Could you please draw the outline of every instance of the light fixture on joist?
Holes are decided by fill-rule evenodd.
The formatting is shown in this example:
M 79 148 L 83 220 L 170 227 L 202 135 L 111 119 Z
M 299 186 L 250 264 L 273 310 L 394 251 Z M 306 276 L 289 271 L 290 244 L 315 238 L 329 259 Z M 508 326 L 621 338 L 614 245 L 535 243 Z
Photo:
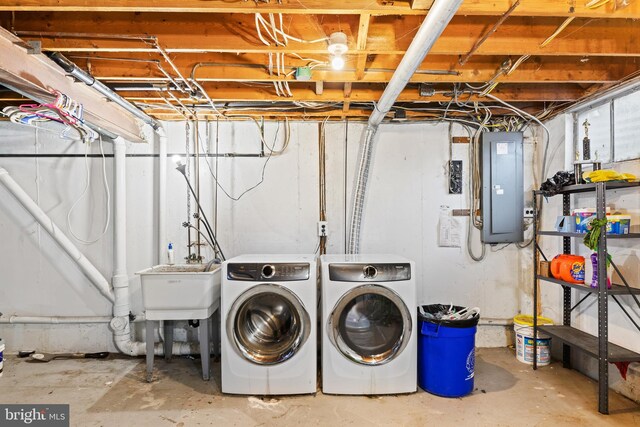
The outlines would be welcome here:
M 330 56 L 330 61 L 332 69 L 337 70 L 342 70 L 345 64 L 345 60 L 344 55 L 348 52 L 347 38 L 346 34 L 342 32 L 333 32 L 329 37 L 329 42 L 328 49 Z

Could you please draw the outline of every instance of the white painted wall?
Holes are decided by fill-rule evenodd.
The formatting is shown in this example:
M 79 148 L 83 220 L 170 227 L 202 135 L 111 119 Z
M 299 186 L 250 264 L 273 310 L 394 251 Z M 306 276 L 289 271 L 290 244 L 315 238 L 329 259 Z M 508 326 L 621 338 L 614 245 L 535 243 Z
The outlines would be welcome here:
M 531 311 L 531 251 L 510 246 L 496 253 L 488 249 L 486 261 L 473 263 L 464 248 L 439 248 L 436 243 L 439 207 L 468 208 L 466 185 L 463 195 L 448 195 L 445 166 L 448 159 L 447 125 L 415 124 L 389 124 L 380 128 L 365 218 L 362 241 L 362 253 L 396 253 L 416 261 L 420 303 L 452 302 L 456 304 L 479 306 L 485 319 L 509 319 L 519 312 Z M 318 124 L 292 122 L 291 142 L 285 154 L 268 159 L 263 183 L 234 203 L 218 190 L 217 235 L 227 257 L 248 253 L 310 253 L 317 247 L 316 224 L 318 217 Z M 111 307 L 14 200 L 0 187 L 0 311 L 6 315 L 110 315 Z M 127 158 L 128 197 L 128 269 L 131 280 L 132 309 L 136 314 L 142 310 L 139 279 L 133 274 L 156 263 L 157 157 Z M 5 167 L 64 231 L 66 214 L 84 186 L 84 159 L 1 159 L 0 166 Z M 342 253 L 345 247 L 345 216 L 349 216 L 353 176 L 363 125 L 338 123 L 327 125 L 327 194 L 329 230 L 328 253 Z M 107 325 L 78 326 L 0 325 L 0 333 L 10 350 L 29 348 L 56 351 L 114 350 Z M 82 143 L 61 141 L 56 134 L 40 132 L 36 142 L 35 130 L 3 122 L 0 126 L 0 153 L 83 153 Z M 186 185 L 170 162 L 168 178 L 167 238 L 175 243 L 177 261 L 186 255 L 186 233 L 180 224 L 186 220 Z M 219 184 L 234 197 L 259 182 L 266 158 L 218 158 Z M 90 198 L 80 203 L 72 221 L 77 232 L 85 236 L 98 234 L 104 218 L 104 198 L 100 180 L 100 159 L 90 159 L 93 168 Z M 257 153 L 260 147 L 257 130 L 253 122 L 219 123 L 218 152 Z M 103 240 L 91 246 L 78 245 L 108 279 L 112 272 L 111 230 Z M 502 346 L 511 340 L 507 326 L 482 326 L 477 339 L 480 346 Z M 183 123 L 168 123 L 169 154 L 185 152 L 185 132 Z M 536 159 L 536 140 L 528 137 L 525 148 L 525 187 L 528 193 L 533 187 L 532 164 Z M 212 212 L 214 182 L 204 160 L 201 165 L 203 205 Z M 205 123 L 200 129 L 202 145 L 215 153 L 217 123 L 209 123 L 210 143 L 206 139 Z M 467 145 L 455 145 L 452 157 L 464 160 L 464 172 L 468 172 Z M 129 146 L 129 153 L 145 154 L 158 152 L 154 144 Z M 267 123 L 267 143 L 273 141 L 276 123 Z M 475 252 L 479 252 L 478 232 L 474 229 Z M 461 128 L 454 128 L 454 135 L 467 136 Z M 107 159 L 107 169 L 110 180 L 112 160 Z M 216 172 L 216 160 L 211 158 L 211 168 Z M 283 131 L 282 124 L 277 138 L 280 144 Z M 90 152 L 99 152 L 94 144 Z M 183 331 L 176 338 L 186 338 Z M 466 217 L 460 220 L 466 228 Z

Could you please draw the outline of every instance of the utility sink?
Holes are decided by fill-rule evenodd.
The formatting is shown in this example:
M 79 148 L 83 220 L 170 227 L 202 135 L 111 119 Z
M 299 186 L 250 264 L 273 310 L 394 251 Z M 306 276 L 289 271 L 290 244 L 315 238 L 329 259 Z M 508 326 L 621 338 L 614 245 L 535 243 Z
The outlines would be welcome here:
M 211 271 L 205 271 L 206 265 L 200 264 L 184 264 L 182 265 L 159 265 L 137 272 L 141 276 L 142 298 L 147 320 L 164 320 L 169 319 L 176 320 L 207 319 L 217 310 L 220 304 L 221 265 L 215 264 L 211 267 Z

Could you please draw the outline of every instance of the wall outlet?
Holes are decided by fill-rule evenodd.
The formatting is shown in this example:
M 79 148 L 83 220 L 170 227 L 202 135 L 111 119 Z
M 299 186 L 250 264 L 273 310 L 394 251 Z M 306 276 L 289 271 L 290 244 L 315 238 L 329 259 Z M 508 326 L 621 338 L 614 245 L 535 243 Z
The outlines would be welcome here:
M 327 221 L 318 221 L 318 236 L 320 237 L 324 237 L 328 236 L 328 232 Z
M 534 211 L 533 207 L 525 207 L 524 210 L 523 216 L 525 219 L 534 217 Z

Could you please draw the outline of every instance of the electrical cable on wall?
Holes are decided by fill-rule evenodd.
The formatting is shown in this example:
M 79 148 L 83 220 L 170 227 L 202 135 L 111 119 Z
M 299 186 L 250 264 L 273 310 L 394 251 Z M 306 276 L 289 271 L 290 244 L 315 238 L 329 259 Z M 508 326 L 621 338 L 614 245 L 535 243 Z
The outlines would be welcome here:
M 89 161 L 88 154 L 91 142 L 89 141 L 85 141 L 85 163 L 86 179 L 83 191 L 70 208 L 67 215 L 67 225 L 70 235 L 79 242 L 89 245 L 98 242 L 107 233 L 110 222 L 111 212 L 110 201 L 111 197 L 108 182 L 106 170 L 106 158 L 104 153 L 102 137 L 100 135 L 99 140 L 99 145 L 102 158 L 102 171 L 104 188 L 106 196 L 106 218 L 102 233 L 97 238 L 90 240 L 86 240 L 78 236 L 73 230 L 71 217 L 73 212 L 81 200 L 85 197 L 89 190 L 91 181 L 91 169 Z
M 441 115 L 424 121 L 457 123 L 462 125 L 470 136 L 469 157 L 470 168 L 469 175 L 469 221 L 467 233 L 467 248 L 470 258 L 480 262 L 485 256 L 486 248 L 483 243 L 482 252 L 479 256 L 474 254 L 472 248 L 472 227 L 482 229 L 482 221 L 476 214 L 480 208 L 481 187 L 480 164 L 480 139 L 483 131 L 501 130 L 510 131 L 522 131 L 530 127 L 532 123 L 539 125 L 544 130 L 544 151 L 542 165 L 542 176 L 545 176 L 548 166 L 548 154 L 550 139 L 549 131 L 540 119 L 549 115 L 549 110 L 545 110 L 537 117 L 512 105 L 490 94 L 485 95 L 501 104 L 497 106 L 486 105 L 477 101 L 471 101 L 471 96 L 481 94 L 489 85 L 474 86 L 466 84 L 467 89 L 463 89 L 458 85 L 453 85 L 453 90 L 450 94 L 451 98 L 448 102 L 440 103 L 443 108 L 414 108 L 398 106 L 393 108 L 415 111 L 426 111 Z M 493 117 L 492 111 L 497 109 L 510 111 L 516 116 L 506 117 Z M 523 248 L 528 246 L 532 243 L 531 239 L 516 246 Z M 455 116 L 448 117 L 448 113 L 456 112 Z M 526 224 L 525 229 L 532 225 Z M 533 161 L 536 157 L 534 152 Z M 461 117 L 460 113 L 466 115 Z M 534 165 L 534 175 L 536 170 Z
M 285 135 L 282 147 L 276 151 L 275 146 L 276 146 L 280 128 L 280 122 L 277 122 L 277 126 L 273 142 L 270 147 L 265 141 L 263 131 L 261 128 L 259 123 L 255 120 L 256 124 L 260 130 L 260 138 L 269 153 L 262 167 L 260 180 L 254 185 L 246 189 L 239 196 L 232 196 L 219 182 L 217 174 L 214 172 L 209 159 L 205 156 L 205 160 L 211 175 L 216 183 L 216 186 L 224 193 L 226 197 L 233 201 L 239 201 L 243 196 L 259 186 L 264 182 L 266 167 L 272 157 L 281 154 L 288 146 L 290 138 L 290 128 L 288 124 L 288 118 L 285 127 Z M 218 129 L 216 129 L 216 133 L 218 133 Z

